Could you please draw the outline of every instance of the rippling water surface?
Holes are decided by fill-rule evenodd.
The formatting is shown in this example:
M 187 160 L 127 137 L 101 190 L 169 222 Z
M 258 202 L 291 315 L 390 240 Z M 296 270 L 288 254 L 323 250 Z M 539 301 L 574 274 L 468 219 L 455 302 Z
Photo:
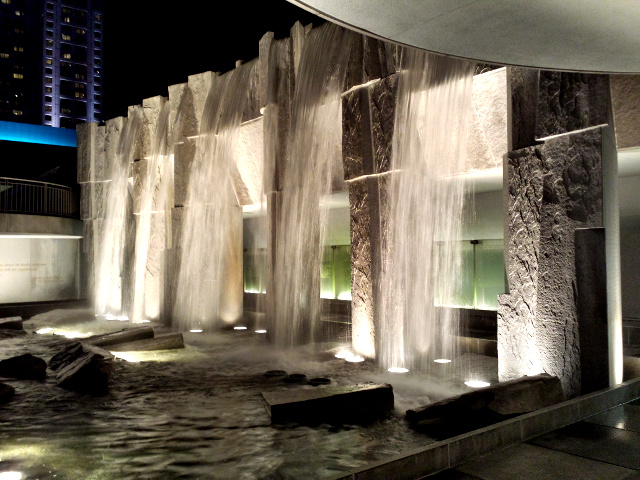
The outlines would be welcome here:
M 338 344 L 324 344 L 312 351 L 301 351 L 283 355 L 270 348 L 264 336 L 248 330 L 213 334 L 185 334 L 186 349 L 169 352 L 155 352 L 137 355 L 135 364 L 121 359 L 116 362 L 109 393 L 101 397 L 82 395 L 56 387 L 52 375 L 46 381 L 2 380 L 16 387 L 16 395 L 12 401 L 0 407 L 0 471 L 20 471 L 27 479 L 97 479 L 198 478 L 243 479 L 266 478 L 326 478 L 431 443 L 430 439 L 409 429 L 402 416 L 407 408 L 442 398 L 459 390 L 439 380 L 378 373 L 369 362 L 354 364 L 333 357 Z M 331 426 L 272 425 L 259 392 L 317 387 L 287 384 L 276 378 L 266 378 L 262 373 L 275 368 L 317 376 L 330 376 L 333 385 L 367 381 L 393 383 L 397 409 L 386 419 L 364 426 L 351 425 Z M 23 353 L 30 352 L 47 360 L 70 340 L 59 336 L 31 334 L 0 339 L 0 359 Z M 74 325 L 63 327 L 84 334 L 119 329 L 126 325 L 96 320 L 81 323 L 77 318 Z M 32 331 L 58 321 L 57 330 L 62 333 L 61 320 L 41 315 L 25 323 L 25 329 Z

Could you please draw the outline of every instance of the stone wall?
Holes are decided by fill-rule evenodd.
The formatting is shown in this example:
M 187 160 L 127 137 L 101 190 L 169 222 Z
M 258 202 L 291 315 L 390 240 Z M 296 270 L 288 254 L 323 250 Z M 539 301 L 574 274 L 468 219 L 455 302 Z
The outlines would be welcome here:
M 508 200 L 506 215 L 507 230 L 505 241 L 509 294 L 499 296 L 498 325 L 499 372 L 501 381 L 542 372 L 559 376 L 568 395 L 577 395 L 580 391 L 580 352 L 574 233 L 577 228 L 602 227 L 603 223 L 603 160 L 605 128 L 590 128 L 607 122 L 608 114 L 608 80 L 607 76 L 546 72 L 532 72 L 515 69 L 512 78 L 513 109 L 530 112 L 535 104 L 535 122 L 520 124 L 514 115 L 512 141 L 520 147 L 527 140 L 536 144 L 509 152 L 505 190 Z M 601 339 L 600 348 L 607 349 L 606 339 Z M 548 138 L 544 143 L 535 139 Z

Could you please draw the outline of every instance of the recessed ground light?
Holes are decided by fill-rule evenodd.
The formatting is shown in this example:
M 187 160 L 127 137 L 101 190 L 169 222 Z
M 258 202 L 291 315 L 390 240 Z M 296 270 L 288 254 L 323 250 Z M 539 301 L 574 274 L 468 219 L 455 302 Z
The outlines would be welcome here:
M 255 334 L 256 333 L 264 334 L 267 333 L 267 330 L 263 329 L 258 329 L 260 330 L 255 330 Z
M 200 333 L 204 330 L 200 329 L 191 329 L 190 332 L 193 333 Z
M 395 373 L 407 373 L 409 370 L 407 368 L 397 367 L 390 367 L 389 369 L 388 367 L 388 372 Z
M 335 358 L 344 359 L 353 355 L 346 351 L 341 351 L 336 354 L 335 353 Z
M 237 326 L 233 328 L 235 329 L 233 330 L 245 330 L 248 328 L 244 326 Z
M 106 314 L 105 317 L 106 320 L 124 321 L 128 321 L 130 319 L 126 316 L 118 316 L 111 314 Z
M 451 363 L 451 360 L 449 359 L 439 358 L 441 359 L 435 359 L 434 362 L 442 364 Z
M 465 382 L 465 386 L 466 385 L 472 388 L 481 388 L 490 386 L 490 383 L 488 382 L 477 380 L 469 380 Z
M 349 362 L 353 363 L 364 362 L 364 358 L 360 356 L 354 355 L 353 355 L 345 358 L 346 361 Z
M 21 472 L 10 471 L 6 471 L 4 472 L 0 472 L 0 480 L 19 480 L 23 479 L 23 476 Z

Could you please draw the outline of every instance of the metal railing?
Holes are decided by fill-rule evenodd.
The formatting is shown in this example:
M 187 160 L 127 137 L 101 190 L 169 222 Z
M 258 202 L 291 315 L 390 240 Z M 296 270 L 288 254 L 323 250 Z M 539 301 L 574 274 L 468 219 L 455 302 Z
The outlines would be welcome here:
M 74 212 L 72 191 L 70 187 L 44 182 L 0 177 L 0 213 L 15 213 L 34 214 L 54 216 L 71 217 Z

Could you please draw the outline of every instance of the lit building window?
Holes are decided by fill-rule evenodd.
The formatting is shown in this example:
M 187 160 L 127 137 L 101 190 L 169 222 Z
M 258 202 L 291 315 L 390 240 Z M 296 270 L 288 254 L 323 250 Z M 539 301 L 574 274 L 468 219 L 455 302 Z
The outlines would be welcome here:
M 85 80 L 85 76 L 84 74 L 76 73 L 75 75 L 75 79 L 80 80 Z
M 5 4 L 11 4 L 11 0 L 2 0 L 2 3 Z
M 66 16 L 64 17 L 63 18 L 63 22 L 67 23 L 71 23 L 71 18 L 70 16 Z
M 64 59 L 68 59 L 70 60 L 72 58 L 71 53 L 66 52 L 68 53 L 63 53 L 63 57 Z
M 23 74 L 17 73 L 13 73 L 13 78 L 18 79 L 23 79 Z
M 81 83 L 75 82 L 74 85 L 75 88 L 84 90 L 85 88 L 85 84 Z
M 53 63 L 52 59 L 48 58 L 45 61 L 46 64 L 48 65 L 52 65 Z
M 16 34 L 23 34 L 24 32 L 24 30 L 20 28 L 15 28 L 14 31 Z
M 13 110 L 13 114 L 16 116 L 20 116 L 24 114 L 23 113 L 21 110 Z
M 13 48 L 14 52 L 24 52 L 24 47 L 18 46 L 14 46 Z
M 45 111 L 47 112 L 51 112 L 52 110 L 52 106 L 48 105 L 46 106 L 45 107 Z
M 4 59 L 8 59 L 10 55 L 7 53 L 0 53 L 0 58 Z
M 75 98 L 82 99 L 86 98 L 85 97 L 85 93 L 84 92 L 80 92 L 76 91 L 75 94 Z
M 62 40 L 67 41 L 71 41 L 71 36 L 67 34 L 61 34 L 61 36 Z
M 52 78 L 48 77 L 45 77 L 45 83 L 51 84 L 52 82 Z
M 99 21 L 101 20 L 101 14 L 97 13 L 95 15 L 95 19 Z
M 53 40 L 46 40 L 46 45 L 49 46 L 53 46 Z
M 76 29 L 76 34 L 80 35 L 84 35 L 86 34 L 86 30 L 79 28 Z
M 61 108 L 60 110 L 62 114 L 72 115 L 71 114 L 71 109 L 69 108 Z
M 52 93 L 52 88 L 50 87 L 45 87 L 45 93 Z
M 16 17 L 17 16 L 23 16 L 23 13 L 21 11 L 17 10 L 15 12 Z

